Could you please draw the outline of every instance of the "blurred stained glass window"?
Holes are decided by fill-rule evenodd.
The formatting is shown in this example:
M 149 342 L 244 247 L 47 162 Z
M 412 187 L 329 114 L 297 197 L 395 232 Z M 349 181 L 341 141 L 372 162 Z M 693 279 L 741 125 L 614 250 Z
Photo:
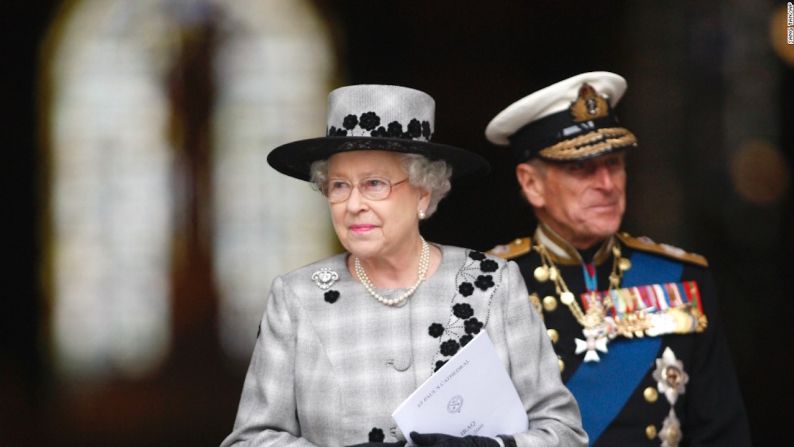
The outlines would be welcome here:
M 325 99 L 335 68 L 326 24 L 308 0 L 87 0 L 67 2 L 54 24 L 44 53 L 49 95 L 44 110 L 47 118 L 48 192 L 47 269 L 53 358 L 63 377 L 80 379 L 119 375 L 135 377 L 155 370 L 170 355 L 178 330 L 175 321 L 191 327 L 190 315 L 203 305 L 212 322 L 198 318 L 199 330 L 215 331 L 215 339 L 230 358 L 244 360 L 249 356 L 272 277 L 330 253 L 335 248 L 324 200 L 304 183 L 280 175 L 265 164 L 267 150 L 281 143 L 320 135 L 324 128 Z

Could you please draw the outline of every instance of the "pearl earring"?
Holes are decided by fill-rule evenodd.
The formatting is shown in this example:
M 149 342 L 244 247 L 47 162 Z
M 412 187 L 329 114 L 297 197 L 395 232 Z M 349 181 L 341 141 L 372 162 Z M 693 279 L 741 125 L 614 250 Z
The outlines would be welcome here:
M 419 220 L 421 220 L 425 219 L 426 215 L 424 210 L 419 209 L 418 212 L 418 216 Z

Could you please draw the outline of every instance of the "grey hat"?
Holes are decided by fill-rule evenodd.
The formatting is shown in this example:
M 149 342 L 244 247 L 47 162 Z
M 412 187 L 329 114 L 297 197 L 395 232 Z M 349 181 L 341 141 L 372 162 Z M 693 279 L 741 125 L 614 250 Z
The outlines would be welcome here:
M 475 153 L 451 146 L 431 142 L 434 130 L 435 102 L 432 97 L 421 91 L 405 87 L 385 85 L 353 85 L 336 89 L 329 93 L 326 136 L 287 143 L 272 150 L 267 158 L 270 165 L 283 174 L 303 180 L 309 180 L 311 162 L 323 160 L 338 152 L 360 150 L 380 150 L 421 154 L 431 160 L 444 160 L 453 167 L 453 179 L 467 175 L 488 173 L 489 167 L 487 161 Z

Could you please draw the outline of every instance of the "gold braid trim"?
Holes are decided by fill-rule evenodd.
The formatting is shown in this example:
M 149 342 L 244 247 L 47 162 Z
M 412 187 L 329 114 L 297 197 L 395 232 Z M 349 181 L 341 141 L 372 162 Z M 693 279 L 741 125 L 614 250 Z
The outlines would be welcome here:
M 614 149 L 635 145 L 637 143 L 635 135 L 625 128 L 601 128 L 583 135 L 557 143 L 541 150 L 538 154 L 544 158 L 555 160 L 573 160 L 595 155 Z

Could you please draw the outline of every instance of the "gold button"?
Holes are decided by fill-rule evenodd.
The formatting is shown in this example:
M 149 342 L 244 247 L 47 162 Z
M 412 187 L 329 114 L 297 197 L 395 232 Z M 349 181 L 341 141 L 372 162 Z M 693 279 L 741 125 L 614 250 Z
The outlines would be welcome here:
M 657 431 L 656 427 L 652 424 L 651 424 L 646 427 L 645 431 L 646 437 L 650 440 L 654 440 L 657 436 Z
M 618 267 L 622 272 L 628 271 L 631 267 L 631 263 L 629 259 L 625 258 L 621 258 L 618 262 Z
M 558 356 L 558 365 L 560 372 L 564 372 L 563 371 L 565 367 L 564 361 Z
M 553 329 L 549 329 L 548 328 L 547 333 L 550 339 L 553 344 L 556 344 L 559 339 L 559 334 L 557 330 Z
M 557 307 L 557 300 L 554 296 L 548 295 L 550 296 L 545 296 L 543 299 L 543 307 L 545 311 L 550 312 L 554 311 Z
M 533 274 L 536 280 L 542 283 L 547 281 L 549 278 L 550 273 L 548 268 L 545 266 L 540 266 L 536 268 L 535 267 Z
M 643 394 L 644 397 L 647 402 L 652 403 L 656 402 L 658 398 L 658 394 L 656 389 L 652 387 L 648 387 L 644 389 Z

